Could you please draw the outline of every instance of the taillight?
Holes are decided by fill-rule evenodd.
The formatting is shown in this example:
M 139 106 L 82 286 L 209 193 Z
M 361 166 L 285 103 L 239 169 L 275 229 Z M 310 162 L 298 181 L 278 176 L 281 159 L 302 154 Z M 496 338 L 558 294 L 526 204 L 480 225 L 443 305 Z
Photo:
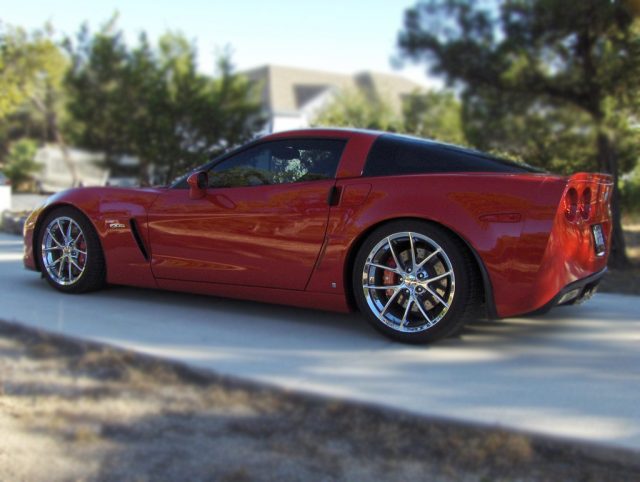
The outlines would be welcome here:
M 583 220 L 588 220 L 590 216 L 591 212 L 591 201 L 592 195 L 590 187 L 588 187 L 583 190 L 581 198 L 581 205 L 580 210 L 581 216 Z
M 565 194 L 564 203 L 565 215 L 568 221 L 572 222 L 576 220 L 578 209 L 578 194 L 575 188 L 569 188 Z

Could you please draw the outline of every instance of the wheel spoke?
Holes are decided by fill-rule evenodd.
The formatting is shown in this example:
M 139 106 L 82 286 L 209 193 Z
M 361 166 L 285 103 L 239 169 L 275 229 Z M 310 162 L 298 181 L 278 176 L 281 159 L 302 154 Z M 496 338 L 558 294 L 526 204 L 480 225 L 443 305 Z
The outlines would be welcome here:
M 394 250 L 390 237 L 387 237 L 387 244 L 389 245 L 389 249 L 393 259 L 398 269 L 402 269 L 402 266 L 399 261 Z
M 386 312 L 399 293 L 401 289 L 396 289 L 392 295 L 389 298 L 383 309 L 380 313 L 380 316 L 384 316 Z
M 47 232 L 49 235 L 51 239 L 58 247 L 62 248 L 63 246 L 63 244 L 58 241 L 54 235 L 50 228 L 47 228 Z
M 443 251 L 442 250 L 441 248 L 438 248 L 419 263 L 416 268 L 419 269 L 423 267 L 425 263 L 426 263 L 435 256 L 439 253 Z
M 43 251 L 47 252 L 57 250 L 61 250 L 63 249 L 62 246 L 51 246 L 53 247 L 49 247 L 43 248 Z
M 411 266 L 415 273 L 416 267 L 416 256 L 414 243 L 413 236 L 411 232 L 408 233 L 410 242 L 411 260 L 412 264 Z
M 61 277 L 64 264 L 65 257 L 61 257 L 60 260 L 62 260 L 59 265 L 58 268 L 57 275 L 59 279 Z
M 431 283 L 432 282 L 437 281 L 441 279 L 451 275 L 452 273 L 452 271 L 448 271 L 442 274 L 425 280 L 424 283 L 427 284 Z
M 433 290 L 427 286 L 426 285 L 426 289 L 432 297 L 433 297 L 446 308 L 448 309 L 449 307 L 449 305 Z
M 66 241 L 69 242 L 71 239 L 72 221 L 70 220 L 69 219 L 68 224 L 66 237 Z
M 52 263 L 46 265 L 49 267 L 54 267 L 55 265 L 63 260 L 63 256 L 62 256 L 58 258 Z
M 373 266 L 373 267 L 400 274 L 401 272 L 399 269 L 371 262 L 366 262 L 366 265 Z
M 69 258 L 69 260 L 73 266 L 81 272 L 82 272 L 83 268 L 78 265 L 73 258 Z
M 420 301 L 414 297 L 414 299 L 415 303 L 422 315 L 425 319 L 430 326 L 432 322 L 429 316 L 424 309 Z
M 86 256 L 87 254 L 87 252 L 85 251 L 81 251 L 83 250 L 76 249 L 76 250 L 78 253 Z
M 407 320 L 408 312 L 409 314 L 412 304 L 413 306 L 414 300 L 413 295 L 407 303 L 401 322 L 401 327 L 404 327 Z
M 64 231 L 61 224 L 60 219 L 57 219 L 56 221 L 58 229 L 59 229 L 60 233 L 63 237 L 64 244 L 68 243 L 67 242 L 66 235 L 65 237 Z
M 72 268 L 71 259 L 69 258 L 67 258 L 68 276 L 68 281 L 70 282 L 72 278 Z

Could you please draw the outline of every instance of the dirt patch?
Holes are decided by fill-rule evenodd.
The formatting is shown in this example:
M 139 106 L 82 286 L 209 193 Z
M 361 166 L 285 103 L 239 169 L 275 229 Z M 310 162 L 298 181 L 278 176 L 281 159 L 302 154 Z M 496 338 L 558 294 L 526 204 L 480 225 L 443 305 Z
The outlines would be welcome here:
M 640 480 L 640 458 L 635 454 L 456 423 L 432 420 L 386 409 L 292 393 L 237 380 L 113 348 L 76 341 L 0 322 L 0 473 L 0 480 L 125 480 L 212 480 L 233 481 L 278 480 L 406 480 L 467 481 L 500 480 L 537 481 L 601 481 Z

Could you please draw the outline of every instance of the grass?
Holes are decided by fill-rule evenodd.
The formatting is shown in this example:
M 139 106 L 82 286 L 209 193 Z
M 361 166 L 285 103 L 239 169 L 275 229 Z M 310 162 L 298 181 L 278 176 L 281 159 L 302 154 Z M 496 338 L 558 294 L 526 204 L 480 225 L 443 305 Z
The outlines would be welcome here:
M 370 480 L 511 481 L 599 481 L 638 480 L 640 461 L 635 454 L 491 428 L 431 419 L 366 405 L 299 394 L 245 382 L 126 351 L 56 336 L 0 321 L 0 427 L 5 442 L 0 450 L 0 480 L 220 480 L 224 481 L 285 480 Z

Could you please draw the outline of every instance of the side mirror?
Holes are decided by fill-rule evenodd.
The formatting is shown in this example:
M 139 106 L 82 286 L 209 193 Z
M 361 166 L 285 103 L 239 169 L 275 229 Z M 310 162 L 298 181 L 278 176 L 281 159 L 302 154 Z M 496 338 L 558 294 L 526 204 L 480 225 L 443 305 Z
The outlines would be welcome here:
M 208 183 L 208 176 L 207 172 L 201 171 L 192 174 L 188 177 L 187 181 L 190 189 L 189 192 L 190 199 L 200 199 L 205 197 L 207 191 Z

